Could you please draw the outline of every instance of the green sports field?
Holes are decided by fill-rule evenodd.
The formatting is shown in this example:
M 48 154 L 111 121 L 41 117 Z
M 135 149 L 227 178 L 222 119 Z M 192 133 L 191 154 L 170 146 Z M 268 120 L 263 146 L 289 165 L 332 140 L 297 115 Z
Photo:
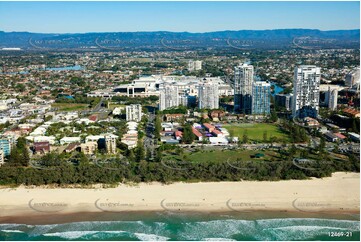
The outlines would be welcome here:
M 250 141 L 263 142 L 263 136 L 265 131 L 267 134 L 267 138 L 269 141 L 270 137 L 275 137 L 280 140 L 283 140 L 287 142 L 289 140 L 289 136 L 285 133 L 280 130 L 277 126 L 273 124 L 259 123 L 251 124 L 253 123 L 242 123 L 240 124 L 223 125 L 221 126 L 225 128 L 232 134 L 233 131 L 234 136 L 238 136 L 241 141 L 243 136 L 245 131 L 246 131 Z
M 52 108 L 57 108 L 59 112 L 60 111 L 80 111 L 84 110 L 89 109 L 89 105 L 88 104 L 72 103 L 54 103 L 50 106 L 52 106 Z

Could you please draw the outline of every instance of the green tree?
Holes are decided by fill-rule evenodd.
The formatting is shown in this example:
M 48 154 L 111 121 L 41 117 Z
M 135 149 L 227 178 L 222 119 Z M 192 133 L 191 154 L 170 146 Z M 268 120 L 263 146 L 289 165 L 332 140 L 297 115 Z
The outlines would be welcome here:
M 160 162 L 162 158 L 163 154 L 161 148 L 158 148 L 156 151 L 156 157 L 155 158 L 156 162 Z
M 182 140 L 184 143 L 189 144 L 193 143 L 194 139 L 194 135 L 192 131 L 192 128 L 190 124 L 186 124 L 184 128 Z
M 297 149 L 295 145 L 293 143 L 292 146 L 289 148 L 288 153 L 290 158 L 295 156 L 297 152 Z
M 339 153 L 340 151 L 339 147 L 339 143 L 337 143 L 334 145 L 333 152 L 335 153 Z
M 152 157 L 151 149 L 147 148 L 149 149 L 146 149 L 146 160 L 149 161 L 153 158 Z
M 235 135 L 235 131 L 232 129 L 230 129 L 229 132 L 229 138 L 230 142 L 233 142 Z
M 248 143 L 249 139 L 247 130 L 244 130 L 243 134 L 242 141 L 244 144 Z
M 135 161 L 135 157 L 133 149 L 130 149 L 127 155 L 127 157 L 129 160 L 134 162 Z
M 263 134 L 263 141 L 266 143 L 268 140 L 268 135 L 267 131 L 264 131 Z
M 271 146 L 273 146 L 274 143 L 278 141 L 277 137 L 273 136 L 270 137 Z
M 136 162 L 140 162 L 140 161 L 144 160 L 145 156 L 145 151 L 142 140 L 140 138 L 137 143 L 136 153 L 135 156 L 135 160 Z
M 353 118 L 352 121 L 352 128 L 351 126 L 352 132 L 358 132 L 357 123 L 356 118 Z
M 18 138 L 16 146 L 13 146 L 11 151 L 9 159 L 9 163 L 10 163 L 15 166 L 28 166 L 30 160 L 28 148 L 26 143 L 26 139 L 23 137 L 19 137 L 21 138 Z
M 275 110 L 272 110 L 270 116 L 270 121 L 273 122 L 277 122 L 278 118 L 277 114 Z
M 318 151 L 321 153 L 324 153 L 325 145 L 326 145 L 325 142 L 325 138 L 322 136 L 320 139 L 320 143 L 318 147 Z

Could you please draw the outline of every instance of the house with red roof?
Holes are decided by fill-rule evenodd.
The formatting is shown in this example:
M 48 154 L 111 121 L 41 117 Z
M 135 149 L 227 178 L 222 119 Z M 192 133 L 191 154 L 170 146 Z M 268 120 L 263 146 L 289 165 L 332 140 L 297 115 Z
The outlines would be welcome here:
M 203 136 L 198 130 L 193 127 L 192 126 L 192 131 L 195 136 L 197 137 L 198 141 L 202 141 L 203 140 Z
M 90 117 L 89 115 L 89 120 L 94 121 L 94 122 L 97 121 L 98 117 L 97 119 L 97 115 L 91 115 Z
M 353 117 L 360 117 L 360 111 L 353 108 L 346 108 L 342 110 L 346 115 Z
M 212 132 L 212 134 L 216 137 L 223 137 L 224 135 L 222 132 L 216 129 L 215 128 Z
M 338 132 L 339 133 L 335 133 L 333 134 L 341 140 L 345 140 L 347 137 L 342 134 Z
M 183 135 L 184 134 L 180 131 L 176 131 L 175 134 L 175 136 L 177 140 L 181 140 Z
M 36 154 L 44 154 L 50 151 L 50 145 L 48 141 L 43 141 L 45 142 L 34 142 L 34 143 L 33 147 Z
M 212 125 L 208 123 L 203 123 L 203 125 L 206 129 L 208 132 L 213 132 L 214 129 L 215 131 L 215 126 Z

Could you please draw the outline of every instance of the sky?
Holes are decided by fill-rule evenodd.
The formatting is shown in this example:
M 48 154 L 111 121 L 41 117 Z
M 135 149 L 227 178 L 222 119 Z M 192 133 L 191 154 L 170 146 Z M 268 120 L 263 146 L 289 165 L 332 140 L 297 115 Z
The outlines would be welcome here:
M 42 33 L 75 33 L 98 32 L 125 32 L 146 31 L 205 32 L 227 30 L 253 30 L 299 28 L 307 28 L 325 30 L 360 29 L 360 4 L 357 0 L 353 2 L 0 2 L 0 30 L 8 32 L 15 31 L 24 31 Z

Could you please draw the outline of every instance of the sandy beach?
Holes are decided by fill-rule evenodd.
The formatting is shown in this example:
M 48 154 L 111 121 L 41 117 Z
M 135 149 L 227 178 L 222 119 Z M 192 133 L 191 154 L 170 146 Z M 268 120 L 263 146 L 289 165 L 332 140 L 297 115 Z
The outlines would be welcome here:
M 12 216 L 30 216 L 52 214 L 62 214 L 84 212 L 103 212 L 164 211 L 185 212 L 189 211 L 206 212 L 234 212 L 259 211 L 257 210 L 317 213 L 323 212 L 346 213 L 358 213 L 360 206 L 360 173 L 349 173 L 337 172 L 331 177 L 320 179 L 280 181 L 275 182 L 261 181 L 189 183 L 178 183 L 167 185 L 156 183 L 149 184 L 127 185 L 121 185 L 115 188 L 81 189 L 73 188 L 28 188 L 24 187 L 0 189 L 0 218 Z

